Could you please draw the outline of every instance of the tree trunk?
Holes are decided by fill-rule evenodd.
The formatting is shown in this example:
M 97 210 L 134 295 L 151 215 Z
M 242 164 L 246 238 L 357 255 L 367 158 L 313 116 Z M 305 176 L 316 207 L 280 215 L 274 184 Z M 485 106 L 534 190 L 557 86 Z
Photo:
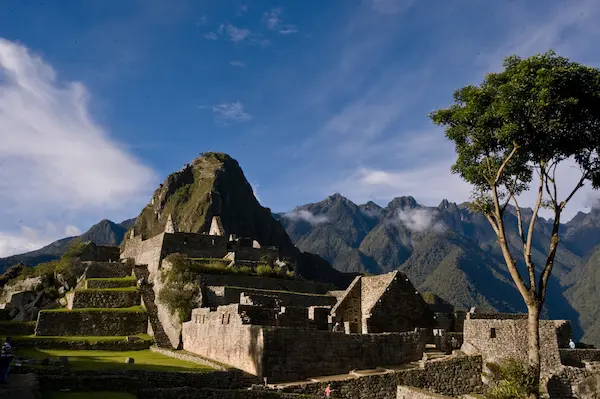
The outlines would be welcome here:
M 539 323 L 540 309 L 540 305 L 536 303 L 528 306 L 528 351 L 529 369 L 534 379 L 534 382 L 528 395 L 528 399 L 539 399 L 540 395 L 539 388 L 541 370 L 540 351 Z

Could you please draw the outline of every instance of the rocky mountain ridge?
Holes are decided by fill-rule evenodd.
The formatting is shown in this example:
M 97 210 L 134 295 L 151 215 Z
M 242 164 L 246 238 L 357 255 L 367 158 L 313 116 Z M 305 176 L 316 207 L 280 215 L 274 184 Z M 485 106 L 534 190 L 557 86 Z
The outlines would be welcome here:
M 321 255 L 339 270 L 353 272 L 382 273 L 398 269 L 406 273 L 420 291 L 430 291 L 459 307 L 478 306 L 492 310 L 513 312 L 526 310 L 508 272 L 493 231 L 484 216 L 470 211 L 467 203 L 457 204 L 444 200 L 436 207 L 421 206 L 413 197 L 397 197 L 384 207 L 371 203 L 357 205 L 339 194 L 335 194 L 322 201 L 297 207 L 293 211 L 276 215 L 292 239 L 300 249 Z M 600 283 L 600 274 L 596 259 L 600 259 L 600 211 L 594 209 L 589 213 L 581 213 L 560 228 L 562 240 L 548 290 L 545 317 L 572 319 L 576 337 L 583 336 L 586 341 L 600 343 L 598 297 L 594 290 L 596 280 Z M 543 264 L 549 240 L 552 221 L 540 218 L 536 225 L 534 240 L 533 259 L 536 264 Z M 506 217 L 509 244 L 518 261 L 522 252 L 517 232 L 516 210 L 509 207 Z M 522 209 L 523 217 L 528 220 L 532 214 L 532 209 Z M 519 265 L 524 270 L 522 260 Z

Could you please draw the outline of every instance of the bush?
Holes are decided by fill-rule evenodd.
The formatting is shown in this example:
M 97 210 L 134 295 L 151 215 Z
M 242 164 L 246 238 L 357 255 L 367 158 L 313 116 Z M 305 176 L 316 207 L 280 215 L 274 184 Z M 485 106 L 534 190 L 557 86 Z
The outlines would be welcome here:
M 159 293 L 158 299 L 165 304 L 171 313 L 178 315 L 179 319 L 183 322 L 190 319 L 192 309 L 196 307 L 197 303 L 196 299 L 200 293 L 200 287 L 198 283 L 198 273 L 192 261 L 178 253 L 167 256 L 167 260 L 171 263 L 171 267 L 162 269 L 161 274 L 161 279 L 164 284 Z
M 491 386 L 485 396 L 491 399 L 501 399 L 526 398 L 530 392 L 539 391 L 539 387 L 536 382 L 536 377 L 520 359 L 509 358 L 503 360 L 498 364 L 490 363 L 486 364 L 491 373 L 490 377 L 492 381 Z

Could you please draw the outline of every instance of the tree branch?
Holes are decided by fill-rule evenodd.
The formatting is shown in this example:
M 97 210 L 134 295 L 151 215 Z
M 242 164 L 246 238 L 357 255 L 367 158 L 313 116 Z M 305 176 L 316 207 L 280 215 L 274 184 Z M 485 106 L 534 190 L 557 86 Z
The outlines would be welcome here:
M 513 199 L 516 188 L 518 180 L 518 175 L 515 175 L 513 183 L 512 188 L 507 188 L 508 193 L 507 196 L 508 197 L 506 201 L 502 207 L 502 212 L 503 214 L 505 210 L 509 203 L 512 197 Z M 515 201 L 516 203 L 516 199 L 515 197 Z
M 540 182 L 538 188 L 538 193 L 535 206 L 533 212 L 529 225 L 527 240 L 524 249 L 524 256 L 529 275 L 530 281 L 530 288 L 535 289 L 536 280 L 535 277 L 535 267 L 533 263 L 531 255 L 532 247 L 533 234 L 538 214 L 541 204 L 543 196 L 543 190 L 546 177 L 545 176 L 545 169 L 543 165 L 540 165 Z
M 560 210 L 562 211 L 565 207 L 566 205 L 578 190 L 582 187 L 584 182 L 587 178 L 587 173 L 584 173 L 579 181 L 575 187 L 566 199 L 560 203 Z
M 537 298 L 541 306 L 545 299 L 546 292 L 548 281 L 552 271 L 553 265 L 559 242 L 559 236 L 558 234 L 560 226 L 560 217 L 562 209 L 555 205 L 554 211 L 555 215 L 554 219 L 548 256 L 542 273 L 540 277 L 537 294 Z
M 495 210 L 495 215 L 497 229 L 495 229 L 500 247 L 501 249 L 510 274 L 518 289 L 526 303 L 530 303 L 531 299 L 530 292 L 517 268 L 516 263 L 510 252 L 506 239 L 506 236 L 503 218 L 500 208 L 497 190 L 497 188 L 494 184 L 492 187 L 492 194 Z
M 512 195 L 511 194 L 511 198 L 512 198 L 515 205 L 517 215 L 519 236 L 520 236 L 523 247 L 523 250 L 525 250 L 525 244 L 526 242 L 523 229 L 523 225 L 522 221 L 521 212 L 519 205 L 517 201 L 516 196 Z
M 497 185 L 501 178 L 504 171 L 504 170 L 512 157 L 513 157 L 516 152 L 518 148 L 517 144 L 514 144 L 514 146 L 512 150 L 507 157 L 503 162 L 499 168 L 495 178 L 494 185 Z

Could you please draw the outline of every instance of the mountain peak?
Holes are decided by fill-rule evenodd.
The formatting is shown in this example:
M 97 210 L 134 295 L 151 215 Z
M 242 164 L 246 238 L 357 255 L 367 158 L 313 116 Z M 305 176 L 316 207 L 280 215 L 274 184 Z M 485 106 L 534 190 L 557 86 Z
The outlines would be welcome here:
M 404 196 L 400 197 L 396 197 L 389 203 L 385 209 L 389 211 L 401 210 L 408 209 L 412 209 L 416 208 L 420 206 L 416 200 L 411 196 Z

